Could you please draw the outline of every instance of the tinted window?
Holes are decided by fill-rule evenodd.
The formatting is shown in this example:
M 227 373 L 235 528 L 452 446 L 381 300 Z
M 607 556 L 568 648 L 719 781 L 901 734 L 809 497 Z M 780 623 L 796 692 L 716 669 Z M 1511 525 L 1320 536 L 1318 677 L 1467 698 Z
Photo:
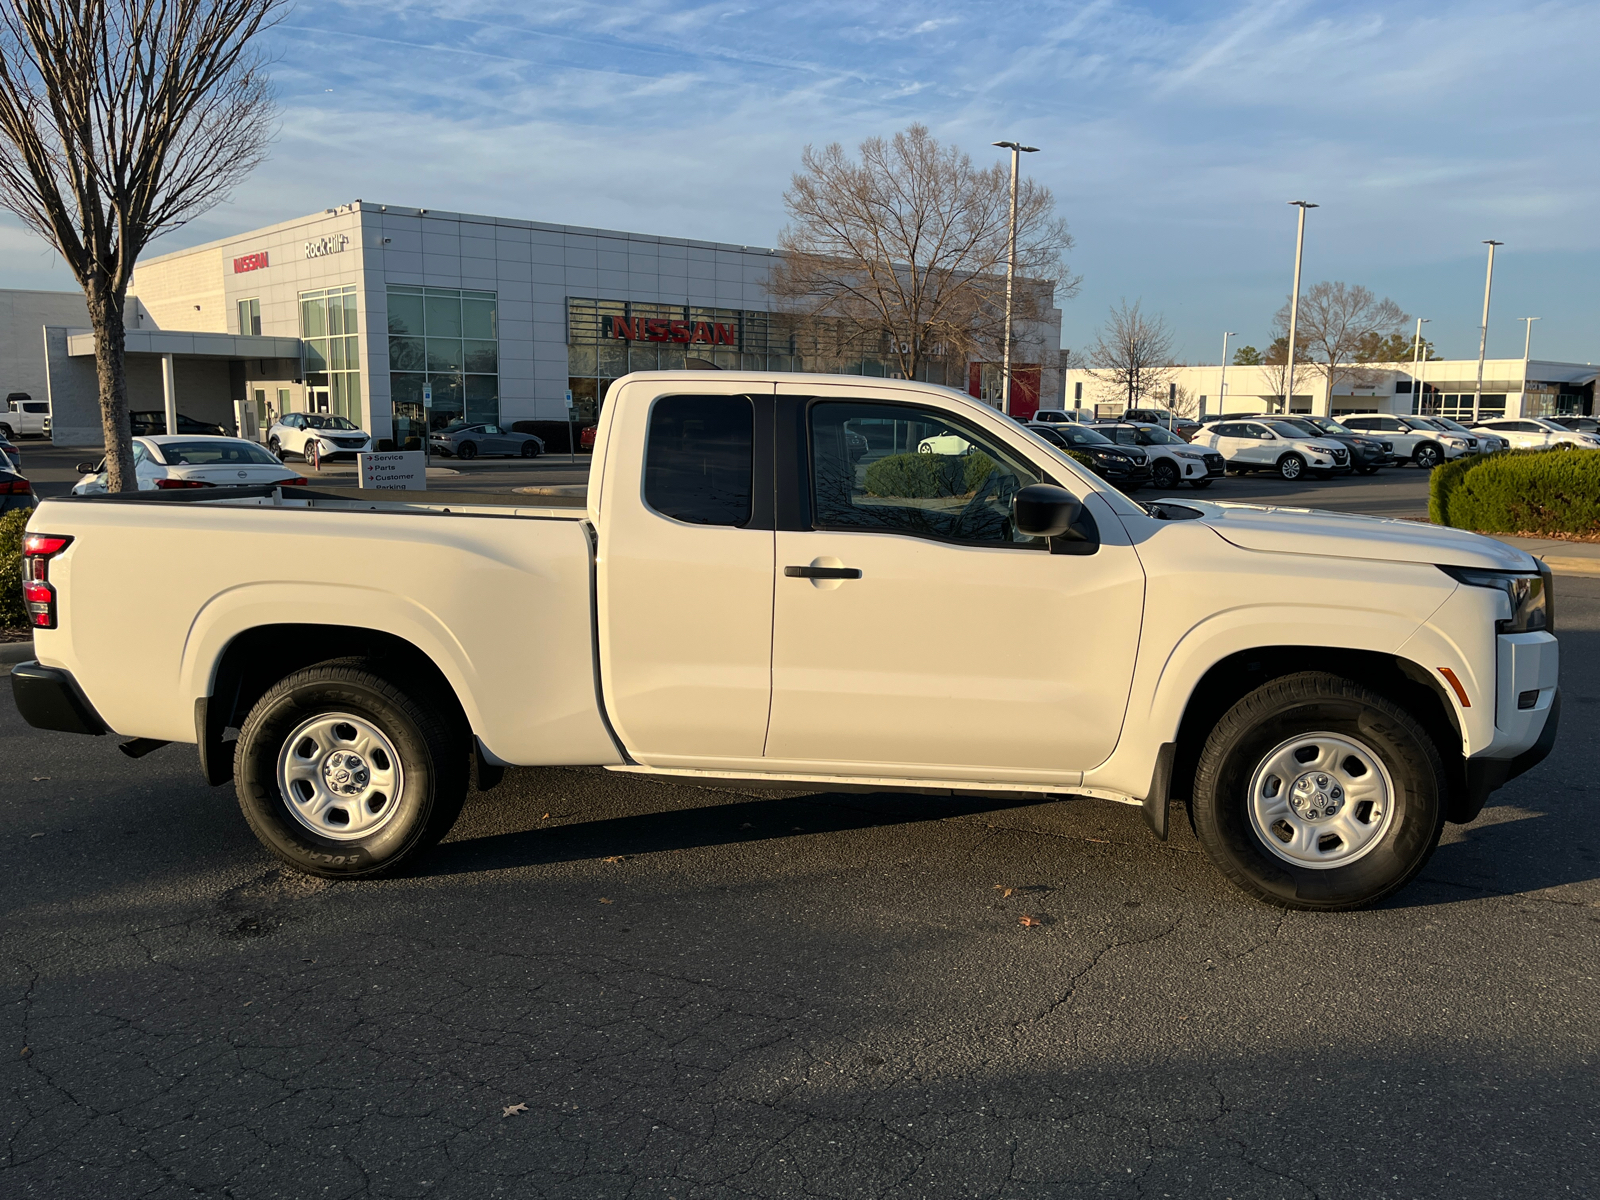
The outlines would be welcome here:
M 1126 445 L 1138 445 L 1139 441 L 1136 429 L 1124 426 L 1118 426 L 1112 431 L 1113 439 L 1118 443 Z
M 1111 440 L 1097 431 L 1078 425 L 1066 425 L 1057 430 L 1071 447 L 1100 446 L 1111 444 Z
M 1281 435 L 1286 437 L 1307 436 L 1317 436 L 1320 432 L 1317 427 L 1309 422 L 1285 420 L 1273 422 L 1270 428 Z
M 1138 429 L 1138 445 L 1187 445 L 1183 438 L 1163 428 L 1157 426 Z
M 820 402 L 809 411 L 814 524 L 819 528 L 869 530 L 968 542 L 1044 546 L 1045 540 L 1018 535 L 1011 523 L 1011 501 L 1019 488 L 1042 481 L 1039 473 L 996 440 L 940 412 L 907 406 L 849 402 Z
M 712 525 L 743 526 L 751 518 L 753 454 L 753 408 L 748 398 L 733 396 L 678 396 L 659 399 L 651 410 L 645 464 L 645 502 L 663 515 L 687 522 Z

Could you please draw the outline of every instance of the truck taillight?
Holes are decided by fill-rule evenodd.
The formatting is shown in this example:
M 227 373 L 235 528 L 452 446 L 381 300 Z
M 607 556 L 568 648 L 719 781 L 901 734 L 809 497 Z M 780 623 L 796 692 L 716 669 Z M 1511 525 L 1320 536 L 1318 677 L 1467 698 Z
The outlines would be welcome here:
M 185 489 L 213 487 L 214 485 L 205 481 L 181 478 L 163 477 L 155 480 L 155 487 L 162 490 Z
M 48 561 L 70 545 L 72 537 L 33 533 L 27 533 L 24 538 L 22 575 L 24 602 L 30 625 L 35 628 L 53 629 L 58 627 L 57 600 L 56 591 L 48 580 Z

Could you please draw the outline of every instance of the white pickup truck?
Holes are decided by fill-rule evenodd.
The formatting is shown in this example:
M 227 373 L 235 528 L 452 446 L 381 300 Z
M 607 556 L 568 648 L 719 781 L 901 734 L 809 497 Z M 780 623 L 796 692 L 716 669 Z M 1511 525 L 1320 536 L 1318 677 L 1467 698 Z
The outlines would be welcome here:
M 396 870 L 447 833 L 470 786 L 493 787 L 505 765 L 597 765 L 616 772 L 835 789 L 1077 796 L 1141 805 L 1156 836 L 1165 837 L 1170 800 L 1184 801 L 1201 843 L 1230 880 L 1270 904 L 1325 910 L 1368 904 L 1402 886 L 1424 866 L 1447 821 L 1471 821 L 1495 788 L 1543 759 L 1555 738 L 1559 703 L 1549 575 L 1529 555 L 1484 537 L 1407 522 L 1192 500 L 1134 503 L 1020 425 L 953 390 L 859 377 L 675 372 L 631 375 L 613 385 L 601 420 L 587 495 L 565 504 L 516 496 L 343 493 L 285 486 L 46 499 L 30 523 L 23 569 L 38 658 L 11 675 L 20 712 L 39 728 L 121 735 L 133 757 L 169 742 L 198 743 L 202 771 L 214 786 L 232 778 L 246 818 L 268 849 L 302 871 L 345 878 Z

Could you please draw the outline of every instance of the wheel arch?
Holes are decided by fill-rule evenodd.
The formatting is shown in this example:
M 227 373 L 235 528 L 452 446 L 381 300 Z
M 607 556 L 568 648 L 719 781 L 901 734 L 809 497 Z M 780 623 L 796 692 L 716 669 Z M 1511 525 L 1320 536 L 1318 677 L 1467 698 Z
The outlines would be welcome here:
M 241 727 L 252 707 L 278 681 L 307 666 L 335 659 L 362 658 L 374 672 L 397 682 L 401 680 L 420 685 L 427 700 L 441 709 L 446 720 L 464 734 L 470 734 L 471 722 L 454 685 L 441 667 L 422 648 L 391 632 L 359 626 L 288 622 L 253 626 L 236 633 L 223 648 L 215 664 L 209 690 L 195 700 L 196 731 L 204 775 L 214 787 L 229 780 L 232 774 L 232 744 L 225 731 Z
M 1394 700 L 1420 721 L 1439 747 L 1449 777 L 1448 820 L 1461 820 L 1465 798 L 1464 736 L 1457 713 L 1434 673 L 1401 655 L 1379 651 L 1315 646 L 1281 645 L 1250 648 L 1230 654 L 1211 665 L 1192 689 L 1180 720 L 1170 788 L 1170 797 L 1187 801 L 1191 795 L 1198 761 L 1207 736 L 1217 720 L 1244 696 L 1272 680 L 1305 671 L 1323 671 L 1352 680 Z

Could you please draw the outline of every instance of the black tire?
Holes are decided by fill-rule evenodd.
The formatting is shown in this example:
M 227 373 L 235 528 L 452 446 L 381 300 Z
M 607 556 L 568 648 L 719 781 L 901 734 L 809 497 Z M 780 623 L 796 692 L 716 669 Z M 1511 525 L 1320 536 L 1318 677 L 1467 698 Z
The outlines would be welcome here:
M 11 427 L 7 424 L 0 423 L 0 436 L 3 436 L 5 440 L 15 442 L 15 435 Z
M 1189 481 L 1191 487 L 1195 489 L 1203 489 L 1211 486 L 1213 481 L 1209 478 L 1199 479 Z
M 1152 465 L 1152 482 L 1155 487 L 1162 490 L 1168 490 L 1175 489 L 1181 481 L 1181 475 L 1176 465 L 1167 459 L 1159 459 Z
M 1364 476 L 1371 476 L 1377 474 L 1380 468 L 1376 465 L 1361 467 L 1359 473 Z
M 275 436 L 269 439 L 268 449 L 280 462 L 284 460 L 284 455 L 279 438 Z
M 1404 886 L 1423 868 L 1436 847 L 1443 827 L 1447 778 L 1440 752 L 1422 725 L 1391 699 L 1352 681 L 1326 672 L 1305 672 L 1276 679 L 1244 697 L 1225 714 L 1209 735 L 1197 765 L 1190 815 L 1199 840 L 1218 869 L 1241 889 L 1274 906 L 1311 910 L 1353 909 L 1373 904 Z M 1251 817 L 1251 780 L 1289 740 L 1320 732 L 1359 744 L 1380 763 L 1394 785 L 1386 825 L 1375 830 L 1371 844 L 1345 865 L 1307 866 L 1296 864 L 1270 848 Z
M 242 728 L 235 755 L 235 787 L 243 815 L 260 841 L 279 858 L 302 872 L 329 878 L 362 878 L 394 872 L 441 840 L 458 818 L 469 784 L 470 760 L 467 734 L 425 702 L 427 690 L 413 683 L 400 686 L 350 659 L 308 666 L 278 682 L 254 705 Z M 325 713 L 351 714 L 377 727 L 397 751 L 404 783 L 388 801 L 396 808 L 369 836 L 352 841 L 319 836 L 292 812 L 279 781 L 278 764 L 288 739 L 303 722 Z
M 539 451 L 536 443 L 532 441 L 527 441 L 522 444 L 520 454 L 522 458 L 532 459 L 538 457 Z
M 1297 453 L 1291 452 L 1285 454 L 1278 460 L 1277 467 L 1280 476 L 1287 481 L 1298 481 L 1306 472 L 1306 461 Z
M 1432 443 L 1423 443 L 1415 448 L 1413 455 L 1413 460 L 1419 468 L 1430 471 L 1436 467 L 1444 459 L 1440 447 Z
M 468 441 L 460 444 L 457 448 L 455 452 L 458 457 L 464 460 L 468 460 L 475 459 L 478 453 L 478 449 L 474 443 Z

